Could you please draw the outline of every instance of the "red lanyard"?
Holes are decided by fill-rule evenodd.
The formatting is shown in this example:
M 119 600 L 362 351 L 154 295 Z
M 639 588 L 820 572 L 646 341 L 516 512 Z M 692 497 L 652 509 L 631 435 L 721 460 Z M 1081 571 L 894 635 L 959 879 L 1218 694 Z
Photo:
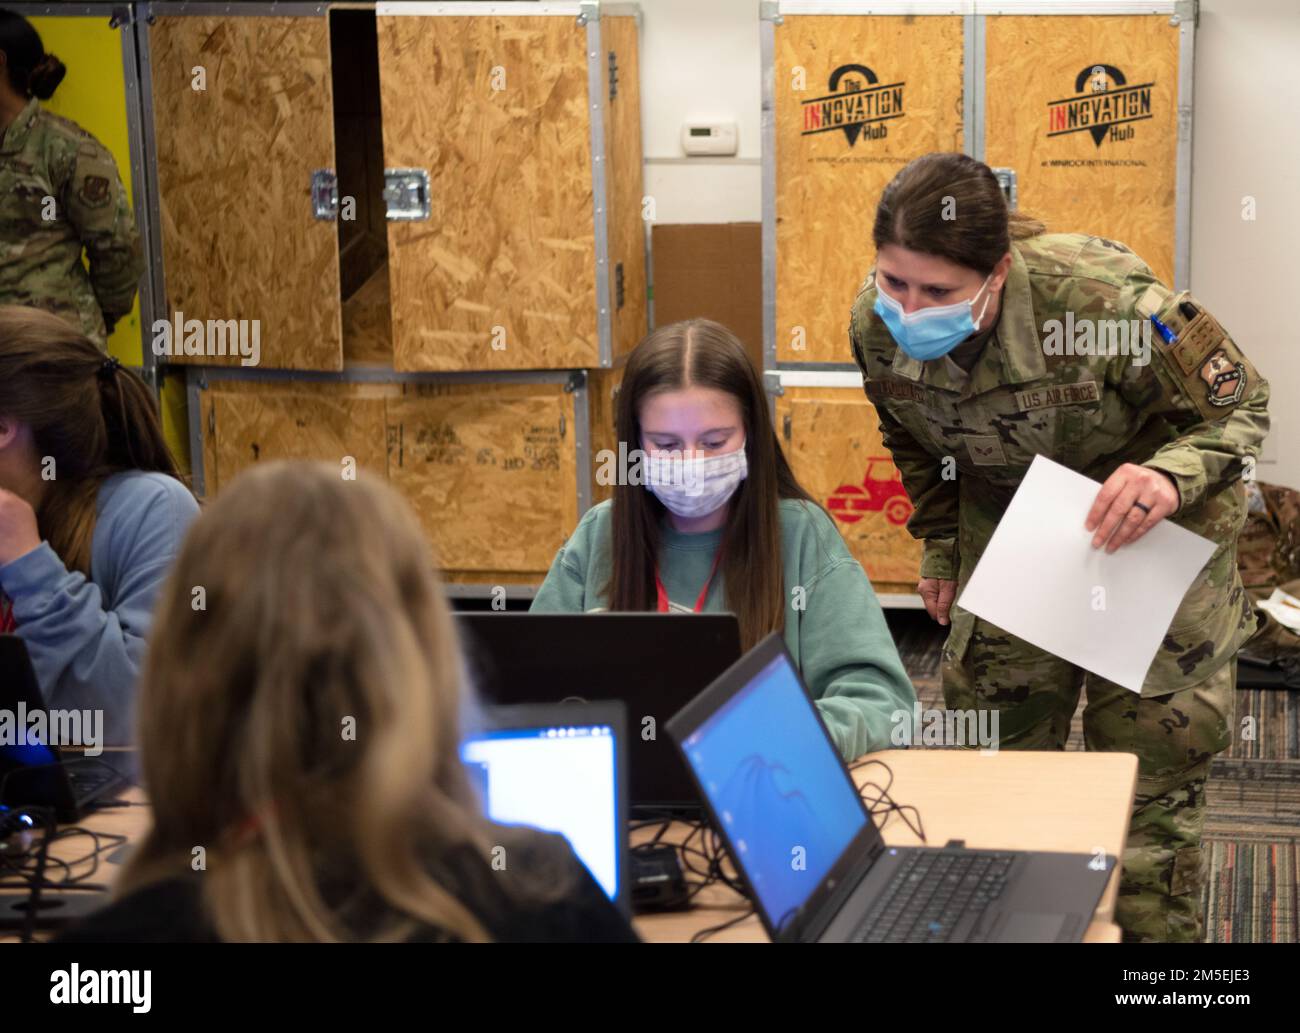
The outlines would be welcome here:
M 709 574 L 695 604 L 693 612 L 697 613 L 701 612 L 711 587 L 712 581 L 718 569 L 725 542 L 720 542 L 715 554 Z M 657 596 L 657 612 L 666 613 L 670 611 L 669 599 L 660 577 L 657 563 L 654 573 Z
M 13 615 L 13 606 L 12 602 L 0 592 L 0 633 L 10 633 L 16 629 L 17 625 Z

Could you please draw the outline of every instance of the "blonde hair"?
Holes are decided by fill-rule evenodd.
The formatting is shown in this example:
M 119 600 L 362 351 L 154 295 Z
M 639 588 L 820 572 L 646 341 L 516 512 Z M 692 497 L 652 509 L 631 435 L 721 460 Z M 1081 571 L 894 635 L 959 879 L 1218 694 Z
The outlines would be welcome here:
M 492 843 L 501 833 L 487 822 L 460 758 L 462 691 L 456 635 L 422 530 L 407 504 L 387 484 L 366 475 L 345 482 L 335 466 L 273 462 L 245 472 L 223 491 L 194 524 L 158 605 L 139 701 L 139 734 L 144 778 L 153 804 L 153 826 L 120 882 L 123 892 L 188 870 L 195 847 L 205 848 L 202 905 L 219 938 L 228 941 L 404 940 L 423 924 L 463 940 L 486 940 L 489 933 L 429 863 L 448 847 L 467 845 L 487 868 Z M 389 919 L 359 934 L 356 917 L 379 911 Z

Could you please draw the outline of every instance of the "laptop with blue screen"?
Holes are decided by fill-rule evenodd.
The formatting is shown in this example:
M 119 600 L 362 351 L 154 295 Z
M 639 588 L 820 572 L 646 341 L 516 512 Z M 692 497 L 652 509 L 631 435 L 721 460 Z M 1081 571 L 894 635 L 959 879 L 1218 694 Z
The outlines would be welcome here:
M 782 942 L 1068 942 L 1082 939 L 1114 867 L 1115 857 L 1106 855 L 886 846 L 815 708 L 779 633 L 767 637 L 668 722 L 666 728 L 695 779 L 712 820 L 745 882 L 770 938 Z
M 463 739 L 460 754 L 480 792 L 488 816 L 497 823 L 530 827 L 563 835 L 599 885 L 625 914 L 630 913 L 628 878 L 628 802 L 624 705 L 616 702 L 508 706 L 484 709 L 483 729 Z

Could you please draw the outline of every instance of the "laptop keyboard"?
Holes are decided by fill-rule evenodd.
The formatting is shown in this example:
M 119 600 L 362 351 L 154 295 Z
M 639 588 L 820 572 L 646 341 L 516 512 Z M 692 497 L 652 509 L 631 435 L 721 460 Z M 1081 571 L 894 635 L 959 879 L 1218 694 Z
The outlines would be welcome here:
M 914 850 L 906 853 L 898 871 L 850 938 L 855 942 L 888 943 L 917 942 L 945 942 L 955 937 L 965 939 L 983 912 L 1004 890 L 1008 874 L 1018 855 L 1013 853 Z
M 82 768 L 67 764 L 66 769 L 68 777 L 75 795 L 78 799 L 82 799 L 115 778 L 115 772 L 105 768 Z

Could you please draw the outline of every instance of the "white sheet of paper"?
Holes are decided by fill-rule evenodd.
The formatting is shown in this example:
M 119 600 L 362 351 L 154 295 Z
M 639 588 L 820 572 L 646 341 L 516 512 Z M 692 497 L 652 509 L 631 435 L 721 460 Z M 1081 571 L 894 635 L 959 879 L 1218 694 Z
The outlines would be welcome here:
M 957 603 L 965 609 L 1044 650 L 1137 693 L 1188 588 L 1217 547 L 1212 542 L 1164 519 L 1137 542 L 1123 545 L 1112 554 L 1092 547 L 1084 522 L 1101 484 L 1039 455 L 1033 460 Z

